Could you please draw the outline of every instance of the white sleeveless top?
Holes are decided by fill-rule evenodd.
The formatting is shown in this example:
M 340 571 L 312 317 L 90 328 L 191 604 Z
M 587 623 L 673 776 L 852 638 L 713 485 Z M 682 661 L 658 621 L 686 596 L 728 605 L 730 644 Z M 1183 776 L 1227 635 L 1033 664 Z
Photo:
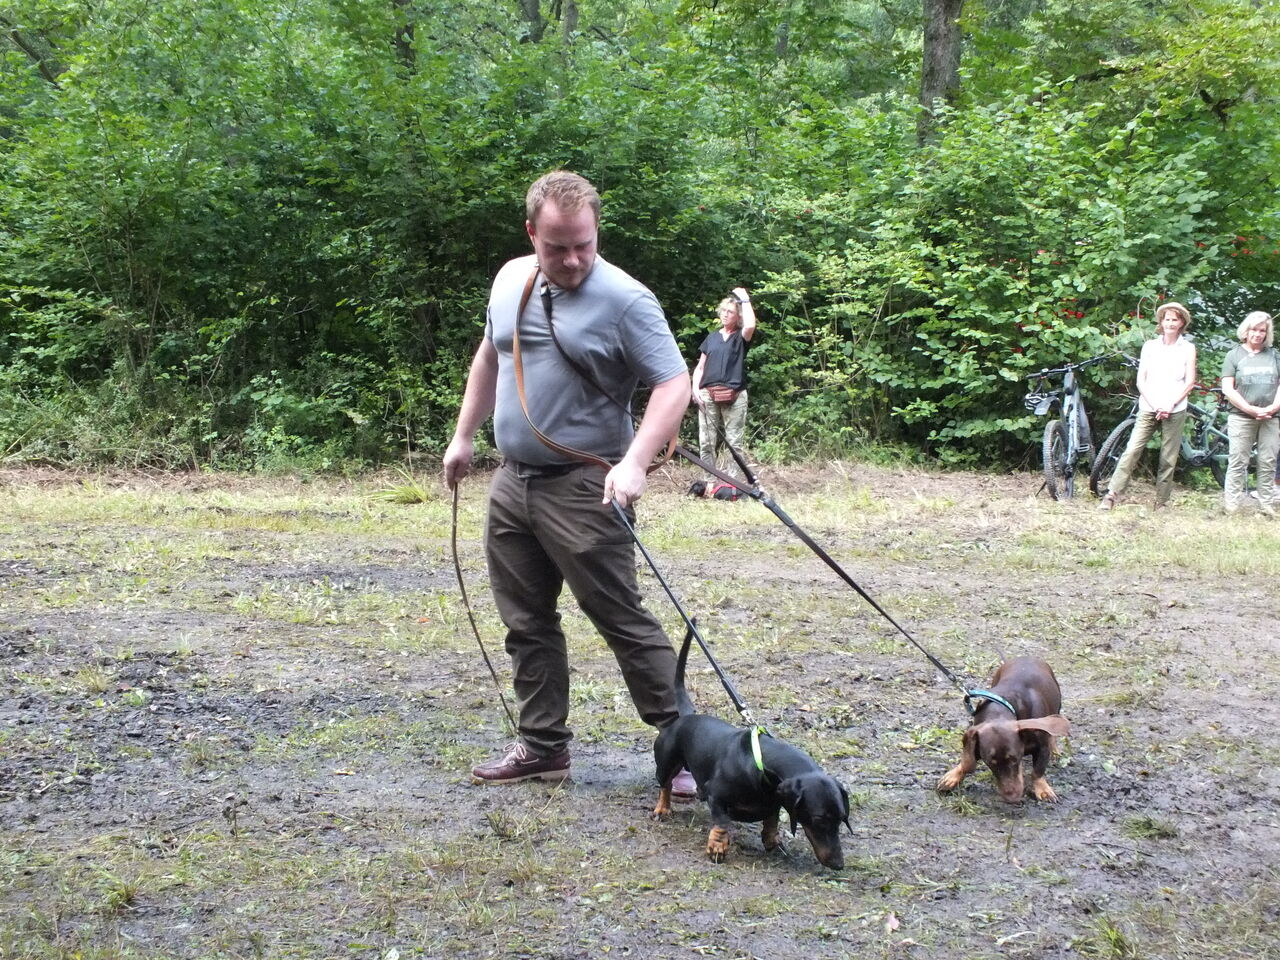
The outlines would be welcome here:
M 1147 394 L 1161 403 L 1161 408 L 1166 405 L 1164 401 L 1171 402 L 1183 392 L 1187 385 L 1187 373 L 1195 353 L 1194 345 L 1181 336 L 1172 344 L 1167 346 L 1161 337 L 1145 342 L 1140 355 L 1140 374 L 1146 373 L 1146 393 L 1140 397 L 1140 409 L 1145 412 L 1154 412 L 1157 408 L 1150 405 L 1147 400 Z M 1186 409 L 1188 400 L 1184 397 L 1170 412 L 1177 412 Z

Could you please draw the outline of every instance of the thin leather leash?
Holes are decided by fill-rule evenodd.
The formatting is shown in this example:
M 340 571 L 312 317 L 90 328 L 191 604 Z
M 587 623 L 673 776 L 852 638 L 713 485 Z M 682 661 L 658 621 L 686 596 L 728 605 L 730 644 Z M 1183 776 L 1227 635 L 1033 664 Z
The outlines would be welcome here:
M 619 518 L 700 647 L 736 709 L 748 724 L 755 724 L 751 712 L 731 680 L 719 665 L 697 627 L 658 568 L 622 508 L 615 499 L 609 500 Z M 567 457 L 610 471 L 613 465 L 597 455 L 559 443 L 542 432 L 531 419 L 527 402 L 520 344 L 520 324 L 539 272 L 536 267 L 526 283 L 518 309 L 513 338 L 513 364 L 518 394 L 523 415 L 534 435 L 547 447 Z M 566 354 L 556 338 L 552 326 L 552 336 L 557 348 L 578 374 L 587 382 L 617 405 L 622 406 Z M 677 446 L 673 437 L 664 458 L 650 465 L 647 472 L 651 472 L 665 463 Z M 544 301 L 550 326 L 551 311 L 549 291 L 544 287 Z
M 451 538 L 452 557 L 458 584 L 466 613 L 486 665 L 494 681 L 497 692 L 513 736 L 517 735 L 518 727 L 502 690 L 502 686 L 480 634 L 469 600 L 462 573 L 457 546 L 459 485 L 455 483 L 453 490 Z
M 520 344 L 520 324 L 541 268 L 535 267 L 526 281 L 517 311 L 513 339 L 513 362 L 517 391 L 525 419 L 534 435 L 545 445 L 556 452 L 575 460 L 599 466 L 608 471 L 613 465 L 595 454 L 559 443 L 542 432 L 534 423 L 529 415 Z M 542 296 L 552 340 L 558 351 L 578 376 L 626 413 L 634 421 L 634 416 L 628 408 L 609 393 L 579 364 L 563 349 L 555 333 L 552 317 L 551 293 L 544 283 Z M 678 448 L 678 436 L 672 436 L 662 457 L 648 466 L 646 472 L 651 473 L 667 462 Z

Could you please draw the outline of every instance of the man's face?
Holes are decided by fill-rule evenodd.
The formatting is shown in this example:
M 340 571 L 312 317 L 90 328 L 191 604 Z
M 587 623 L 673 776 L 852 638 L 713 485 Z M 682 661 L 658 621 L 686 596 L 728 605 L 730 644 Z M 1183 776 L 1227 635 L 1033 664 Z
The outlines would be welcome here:
M 547 202 L 541 207 L 536 225 L 531 221 L 526 221 L 526 228 L 542 271 L 551 282 L 564 289 L 573 290 L 579 287 L 590 272 L 597 254 L 598 225 L 593 210 L 587 205 L 574 212 L 563 212 L 555 203 Z

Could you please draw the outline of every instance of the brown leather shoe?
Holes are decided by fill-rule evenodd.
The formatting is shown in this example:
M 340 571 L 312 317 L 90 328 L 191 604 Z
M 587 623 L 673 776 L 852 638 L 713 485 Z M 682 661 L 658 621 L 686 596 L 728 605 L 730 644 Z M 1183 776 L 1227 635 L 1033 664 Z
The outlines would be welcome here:
M 1099 505 L 1099 509 L 1105 511 L 1112 510 L 1118 499 L 1115 493 L 1108 491 L 1103 497 Z
M 570 756 L 566 749 L 546 757 L 536 754 L 521 741 L 509 745 L 503 757 L 475 766 L 472 771 L 473 783 L 501 784 L 512 783 L 533 779 L 548 781 L 561 781 L 568 777 L 570 772 Z

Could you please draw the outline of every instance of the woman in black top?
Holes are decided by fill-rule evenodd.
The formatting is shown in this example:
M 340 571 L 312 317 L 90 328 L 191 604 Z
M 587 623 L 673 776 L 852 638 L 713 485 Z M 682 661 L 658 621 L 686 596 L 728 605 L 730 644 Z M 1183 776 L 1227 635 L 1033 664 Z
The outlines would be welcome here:
M 700 348 L 700 356 L 692 377 L 692 399 L 699 409 L 700 454 L 703 460 L 717 465 L 717 451 L 726 443 L 741 453 L 745 429 L 748 398 L 745 359 L 748 345 L 756 329 L 756 318 L 748 291 L 742 287 L 738 287 L 718 305 L 721 328 L 707 335 Z M 741 478 L 738 468 L 730 454 L 722 470 L 736 479 Z M 716 481 L 710 475 L 705 489 L 709 491 Z

